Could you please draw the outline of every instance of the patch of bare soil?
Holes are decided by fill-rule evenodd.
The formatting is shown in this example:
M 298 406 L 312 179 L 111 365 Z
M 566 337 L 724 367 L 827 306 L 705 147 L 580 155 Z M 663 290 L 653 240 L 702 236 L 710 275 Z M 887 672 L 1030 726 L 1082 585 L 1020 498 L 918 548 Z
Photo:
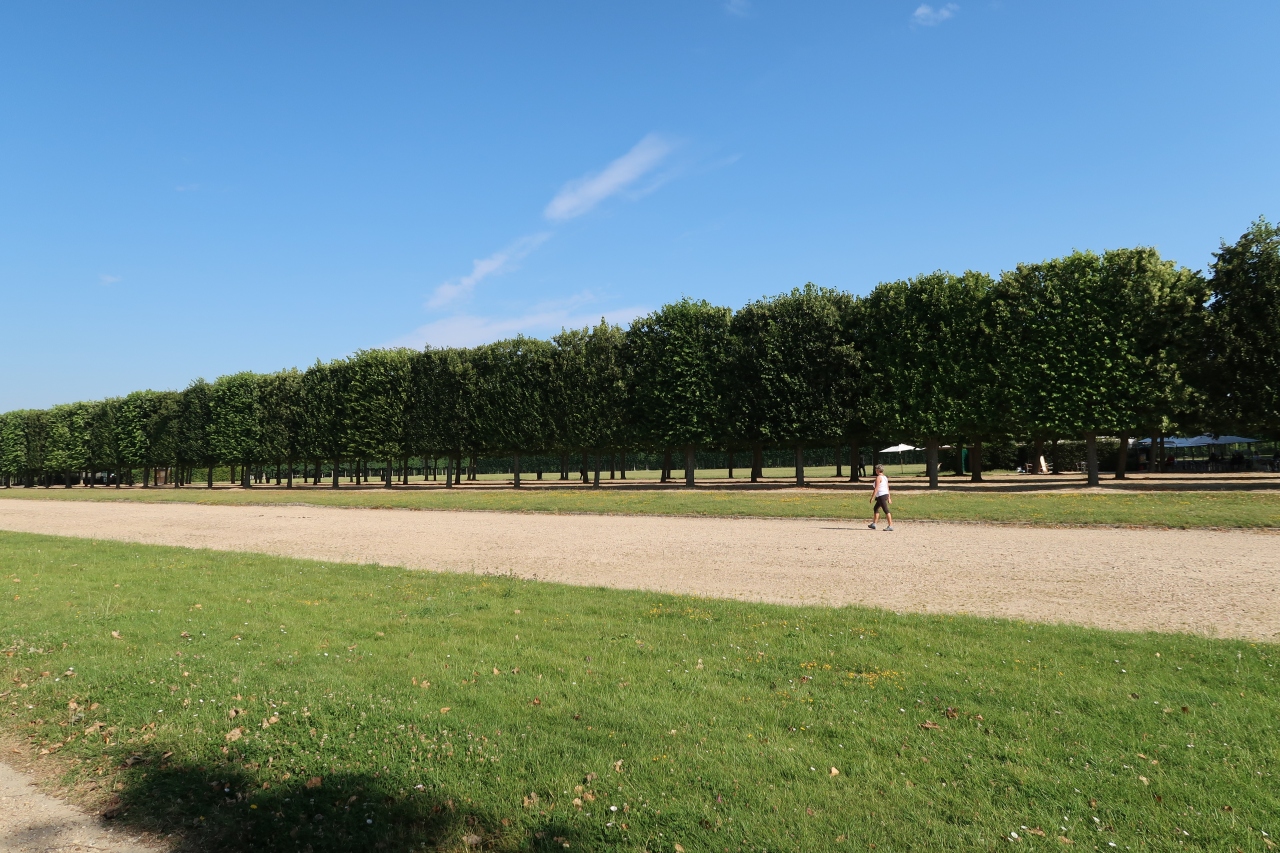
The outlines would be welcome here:
M 868 530 L 864 520 L 714 519 L 637 516 L 557 515 L 303 507 L 247 507 L 164 504 L 0 500 L 0 529 L 459 572 L 495 573 L 567 583 L 793 604 L 866 605 L 902 612 L 961 613 L 1134 631 L 1154 630 L 1271 641 L 1280 640 L 1280 541 L 1272 534 L 1236 531 L 1069 528 L 899 523 L 894 532 Z

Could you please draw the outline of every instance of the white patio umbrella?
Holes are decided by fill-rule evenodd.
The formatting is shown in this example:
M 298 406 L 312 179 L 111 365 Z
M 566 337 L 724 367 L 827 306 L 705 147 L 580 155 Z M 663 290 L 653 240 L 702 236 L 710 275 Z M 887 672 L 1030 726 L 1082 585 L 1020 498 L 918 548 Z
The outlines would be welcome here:
M 916 450 L 922 449 L 920 448 L 906 444 L 898 444 L 880 451 L 880 453 L 895 453 L 899 454 L 900 473 L 905 473 L 905 469 L 901 454 L 903 451 Z

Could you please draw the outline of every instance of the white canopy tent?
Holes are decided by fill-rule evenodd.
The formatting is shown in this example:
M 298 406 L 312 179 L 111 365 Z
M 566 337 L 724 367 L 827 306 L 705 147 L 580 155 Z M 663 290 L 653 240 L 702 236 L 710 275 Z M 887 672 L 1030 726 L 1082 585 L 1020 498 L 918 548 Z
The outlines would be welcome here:
M 1191 437 L 1164 437 L 1164 444 L 1166 448 L 1182 448 L 1257 442 L 1259 439 L 1236 436 L 1212 436 L 1206 435 Z M 1148 446 L 1151 442 L 1150 437 L 1133 442 L 1135 446 Z

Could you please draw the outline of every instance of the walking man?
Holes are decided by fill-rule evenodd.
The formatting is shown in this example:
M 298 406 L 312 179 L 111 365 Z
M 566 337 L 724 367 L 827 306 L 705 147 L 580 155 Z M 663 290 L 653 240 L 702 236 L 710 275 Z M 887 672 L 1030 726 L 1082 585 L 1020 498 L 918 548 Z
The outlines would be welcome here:
M 875 474 L 873 492 L 871 500 L 874 509 L 872 521 L 869 525 L 869 529 L 876 529 L 880 512 L 883 508 L 887 522 L 886 531 L 892 531 L 892 517 L 890 509 L 891 498 L 888 479 L 884 472 L 882 465 L 876 465 L 874 469 Z

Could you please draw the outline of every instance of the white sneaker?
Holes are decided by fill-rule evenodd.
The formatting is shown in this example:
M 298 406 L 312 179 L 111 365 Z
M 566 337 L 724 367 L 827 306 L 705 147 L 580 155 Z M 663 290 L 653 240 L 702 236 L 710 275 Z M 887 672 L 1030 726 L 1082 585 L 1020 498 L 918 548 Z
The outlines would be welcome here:
M 873 530 L 877 528 L 875 523 L 872 523 L 868 525 L 868 528 Z
M 887 532 L 891 532 L 894 528 L 890 525 L 885 528 L 886 533 Z

